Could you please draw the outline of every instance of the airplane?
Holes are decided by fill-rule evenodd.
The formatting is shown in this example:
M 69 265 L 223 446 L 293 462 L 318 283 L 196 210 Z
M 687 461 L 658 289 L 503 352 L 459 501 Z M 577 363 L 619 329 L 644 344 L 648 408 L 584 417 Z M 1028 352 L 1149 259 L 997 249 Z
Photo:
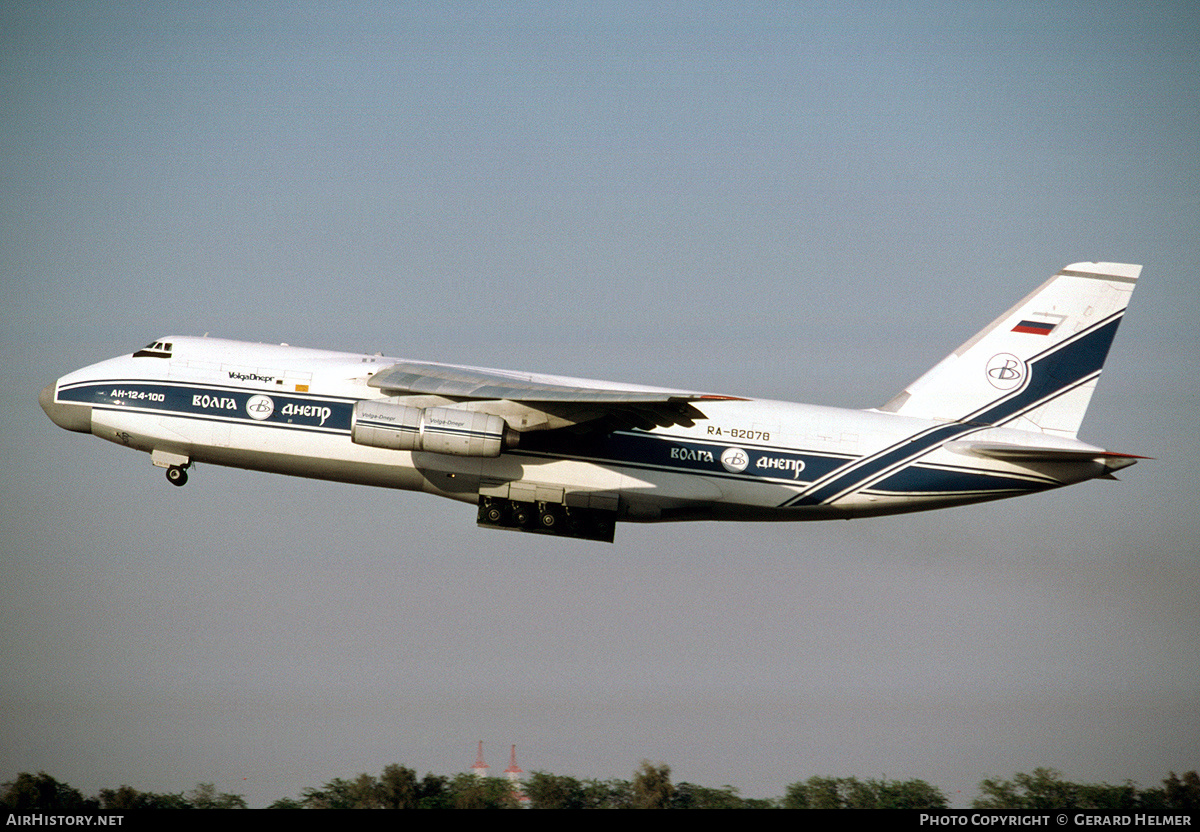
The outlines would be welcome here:
M 1144 457 L 1107 451 L 1076 437 L 1119 323 L 1141 272 L 1141 265 L 1084 262 L 1063 269 L 885 404 L 861 411 L 611 382 L 201 337 L 165 336 L 134 352 L 69 373 L 41 391 L 38 401 L 54 424 L 148 453 L 173 485 L 183 486 L 195 462 L 421 492 L 476 504 L 478 526 L 613 542 L 616 523 L 700 520 L 755 521 L 843 519 L 936 509 L 1022 495 L 1112 475 Z

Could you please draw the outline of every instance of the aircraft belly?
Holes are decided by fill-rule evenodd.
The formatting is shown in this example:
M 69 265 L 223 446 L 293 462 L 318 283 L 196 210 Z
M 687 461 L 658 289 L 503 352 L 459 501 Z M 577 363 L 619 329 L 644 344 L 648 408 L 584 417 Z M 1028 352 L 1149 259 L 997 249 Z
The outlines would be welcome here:
M 702 516 L 708 514 L 723 497 L 720 489 L 708 478 L 698 476 L 658 471 L 636 471 L 628 470 L 622 476 L 621 493 L 626 519 L 650 521 L 669 519 L 674 515 L 692 512 Z
M 1014 496 L 1023 492 L 982 492 L 974 494 L 962 494 L 951 496 L 917 495 L 894 496 L 873 494 L 858 494 L 840 499 L 835 503 L 825 507 L 830 516 L 841 517 L 848 519 L 927 511 L 1001 499 Z
M 847 516 L 869 516 L 929 510 L 999 499 L 1054 488 L 1063 483 L 1030 471 L 1006 470 L 1000 467 L 978 466 L 921 460 L 892 470 L 881 476 L 864 479 L 851 488 L 827 500 L 825 504 L 840 511 Z
M 428 488 L 431 479 L 412 465 L 412 454 L 387 451 L 352 444 L 346 435 L 180 417 L 161 416 L 154 413 L 94 409 L 92 421 L 94 435 L 148 453 L 156 450 L 182 454 L 192 461 L 259 471 L 369 485 L 414 490 L 448 491 L 443 488 Z M 476 476 L 469 480 L 470 496 L 461 498 L 473 502 L 478 480 Z M 463 490 L 451 482 L 453 491 Z
M 327 454 L 315 455 L 316 447 L 306 454 L 287 453 L 278 451 L 248 450 L 231 447 L 227 448 L 208 448 L 198 452 L 192 459 L 203 462 L 258 471 L 372 486 L 441 493 L 439 489 L 430 486 L 431 480 L 412 467 L 399 464 L 397 459 L 369 458 L 375 455 L 359 454 L 335 454 L 332 447 Z M 444 496 L 455 496 L 447 492 Z

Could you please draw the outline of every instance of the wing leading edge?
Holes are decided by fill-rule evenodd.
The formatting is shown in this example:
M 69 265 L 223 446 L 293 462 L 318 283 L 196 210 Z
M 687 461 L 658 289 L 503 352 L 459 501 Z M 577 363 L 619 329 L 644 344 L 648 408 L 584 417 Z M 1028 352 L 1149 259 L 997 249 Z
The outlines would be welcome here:
M 603 423 L 606 429 L 667 427 L 677 425 L 689 427 L 706 416 L 692 402 L 731 400 L 735 398 L 688 391 L 617 385 L 605 386 L 604 382 L 516 373 L 498 370 L 402 360 L 374 374 L 367 383 L 395 397 L 432 396 L 467 405 L 471 410 L 510 416 L 515 402 L 522 410 L 532 410 L 547 415 L 545 420 L 526 420 L 525 430 L 547 429 L 564 425 Z

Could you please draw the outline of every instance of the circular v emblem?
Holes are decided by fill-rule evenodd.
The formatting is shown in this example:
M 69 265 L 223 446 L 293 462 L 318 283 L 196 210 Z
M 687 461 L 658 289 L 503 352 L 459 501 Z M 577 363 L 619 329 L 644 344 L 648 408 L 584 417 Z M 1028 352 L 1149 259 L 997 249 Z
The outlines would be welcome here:
M 986 376 L 989 383 L 994 387 L 1001 390 L 1011 390 L 1019 386 L 1024 380 L 1027 374 L 1027 367 L 1024 361 L 1009 353 L 999 353 L 991 358 L 986 365 Z

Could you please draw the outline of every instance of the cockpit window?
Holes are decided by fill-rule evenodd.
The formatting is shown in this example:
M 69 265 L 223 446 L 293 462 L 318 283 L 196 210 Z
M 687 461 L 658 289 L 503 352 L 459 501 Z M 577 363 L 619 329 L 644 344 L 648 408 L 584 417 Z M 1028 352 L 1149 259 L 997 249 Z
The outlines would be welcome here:
M 133 353 L 133 357 L 142 357 L 171 358 L 173 343 L 160 341 L 156 341 L 149 344 L 137 352 Z

